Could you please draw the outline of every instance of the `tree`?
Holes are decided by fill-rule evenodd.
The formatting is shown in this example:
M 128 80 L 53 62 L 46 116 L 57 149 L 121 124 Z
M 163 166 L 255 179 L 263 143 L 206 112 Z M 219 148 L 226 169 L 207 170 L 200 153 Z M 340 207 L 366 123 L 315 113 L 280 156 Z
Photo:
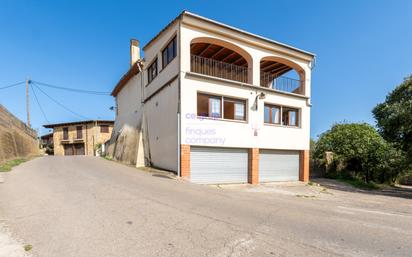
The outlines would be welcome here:
M 350 124 L 336 124 L 329 130 L 322 134 L 316 144 L 314 154 L 314 158 L 320 163 L 325 163 L 324 156 L 324 152 L 333 152 L 333 158 L 334 166 L 342 169 L 349 170 L 354 176 L 362 178 L 368 183 L 371 181 L 377 181 L 384 182 L 381 178 L 386 181 L 388 177 L 386 173 L 395 171 L 389 169 L 388 164 L 385 160 L 392 160 L 397 159 L 395 152 L 391 145 L 387 143 L 373 127 L 365 123 L 360 124 L 356 123 Z
M 412 76 L 410 76 L 404 80 L 404 82 L 387 95 L 385 102 L 377 105 L 372 111 L 374 116 L 377 121 L 378 132 L 389 142 L 391 142 L 398 148 L 406 152 L 409 160 L 409 164 L 412 164 Z

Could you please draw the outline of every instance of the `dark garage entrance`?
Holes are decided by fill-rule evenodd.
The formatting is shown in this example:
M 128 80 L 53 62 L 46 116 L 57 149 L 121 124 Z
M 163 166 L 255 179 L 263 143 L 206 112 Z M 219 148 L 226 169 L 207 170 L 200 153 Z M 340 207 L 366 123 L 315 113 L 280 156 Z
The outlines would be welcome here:
M 75 144 L 65 144 L 64 147 L 64 154 L 65 156 L 76 155 L 85 155 L 85 152 L 84 143 L 77 143 Z

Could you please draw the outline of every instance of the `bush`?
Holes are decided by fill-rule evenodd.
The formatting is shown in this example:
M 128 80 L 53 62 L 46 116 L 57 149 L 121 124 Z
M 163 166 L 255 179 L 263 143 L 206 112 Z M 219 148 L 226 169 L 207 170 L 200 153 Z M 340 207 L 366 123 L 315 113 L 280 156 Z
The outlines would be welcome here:
M 407 153 L 406 157 L 407 157 L 410 165 L 412 166 L 412 75 L 403 80 L 405 81 L 387 95 L 386 100 L 382 103 L 377 105 L 372 111 L 374 116 L 377 121 L 377 126 L 381 135 L 389 142 L 393 143 L 397 147 Z
M 384 140 L 374 128 L 368 124 L 364 123 L 354 123 L 350 124 L 335 124 L 332 128 L 321 135 L 315 147 L 313 154 L 314 160 L 319 164 L 326 165 L 325 152 L 332 152 L 331 175 L 340 173 L 340 176 L 347 176 L 343 179 L 353 179 L 364 180 L 367 184 L 371 181 L 380 182 L 394 182 L 398 175 L 403 169 L 404 162 L 402 153 Z

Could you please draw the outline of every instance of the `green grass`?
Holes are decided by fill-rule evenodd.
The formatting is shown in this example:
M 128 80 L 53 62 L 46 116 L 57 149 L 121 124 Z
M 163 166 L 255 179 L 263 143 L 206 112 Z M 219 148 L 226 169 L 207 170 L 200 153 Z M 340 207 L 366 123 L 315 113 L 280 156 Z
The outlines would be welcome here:
M 10 160 L 3 164 L 0 164 L 0 172 L 7 172 L 11 171 L 13 167 L 17 166 L 27 161 L 28 160 L 24 158 L 20 158 L 18 159 Z
M 101 155 L 101 158 L 103 158 L 107 160 L 112 161 L 113 160 L 110 156 L 106 155 Z
M 353 186 L 353 187 L 366 190 L 376 190 L 381 188 L 376 184 L 372 182 L 367 183 L 361 180 L 358 179 L 336 178 L 336 180 L 346 183 Z
M 33 248 L 32 245 L 28 244 L 24 246 L 24 250 L 27 251 L 33 250 L 31 249 Z

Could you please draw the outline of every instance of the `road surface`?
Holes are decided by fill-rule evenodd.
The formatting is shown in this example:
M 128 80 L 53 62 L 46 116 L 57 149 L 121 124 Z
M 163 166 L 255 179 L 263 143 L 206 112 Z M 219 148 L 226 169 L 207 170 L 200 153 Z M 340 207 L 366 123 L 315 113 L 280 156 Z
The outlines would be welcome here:
M 406 198 L 382 196 L 333 190 L 323 190 L 319 197 L 291 192 L 267 189 L 271 186 L 261 187 L 244 187 L 224 188 L 197 185 L 184 181 L 170 178 L 162 173 L 152 173 L 94 157 L 49 157 L 38 158 L 23 164 L 4 175 L 5 182 L 0 184 L 0 223 L 8 227 L 12 237 L 23 245 L 32 244 L 31 255 L 46 257 L 78 257 L 191 256 L 407 256 L 412 256 L 412 200 Z M 307 185 L 300 184 L 292 190 L 307 190 Z

